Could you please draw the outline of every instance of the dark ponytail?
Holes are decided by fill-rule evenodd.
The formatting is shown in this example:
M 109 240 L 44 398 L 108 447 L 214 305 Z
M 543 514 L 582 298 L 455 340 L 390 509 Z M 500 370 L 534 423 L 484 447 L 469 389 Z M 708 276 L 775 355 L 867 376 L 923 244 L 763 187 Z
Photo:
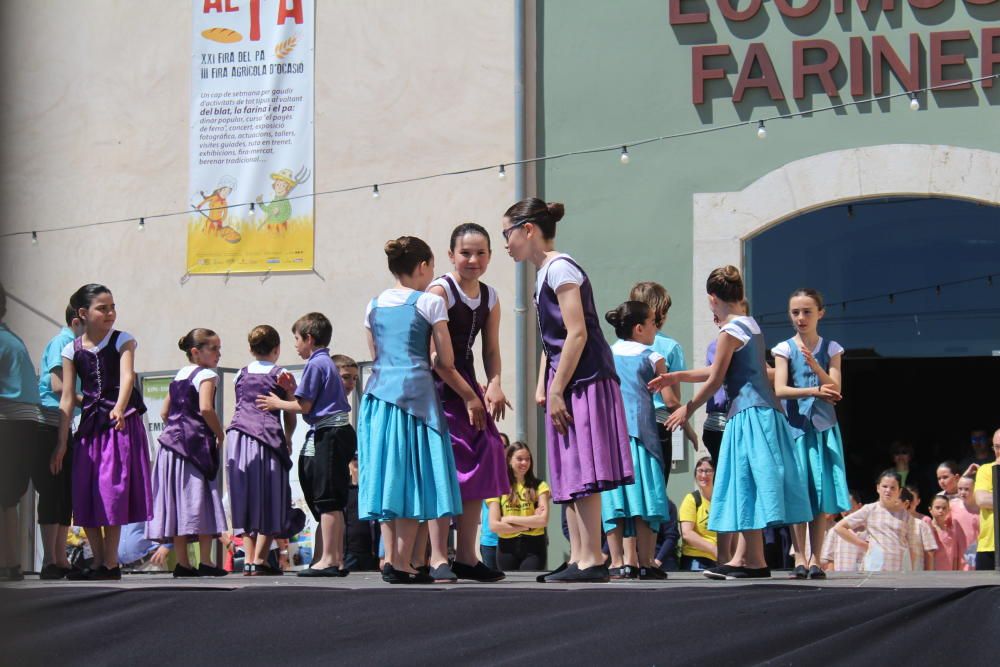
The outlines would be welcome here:
M 193 360 L 191 353 L 192 348 L 200 348 L 209 342 L 209 340 L 217 335 L 214 331 L 206 328 L 196 328 L 191 330 L 184 336 L 179 339 L 178 344 L 179 349 L 185 353 L 189 361 Z
M 531 223 L 541 231 L 544 239 L 549 240 L 554 238 L 556 234 L 556 225 L 563 217 L 566 209 L 562 203 L 554 202 L 547 203 L 537 198 L 528 198 L 518 202 L 510 207 L 504 215 L 512 224 L 525 223 Z
M 618 338 L 624 340 L 630 340 L 633 335 L 635 326 L 646 322 L 649 317 L 651 310 L 648 304 L 640 301 L 626 301 L 613 310 L 608 311 L 605 315 L 605 319 L 613 327 Z

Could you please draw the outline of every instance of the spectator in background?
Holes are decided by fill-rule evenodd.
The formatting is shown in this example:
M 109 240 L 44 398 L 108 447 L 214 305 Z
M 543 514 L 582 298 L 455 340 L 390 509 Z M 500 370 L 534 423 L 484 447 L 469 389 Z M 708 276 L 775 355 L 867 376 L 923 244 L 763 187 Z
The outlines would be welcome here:
M 977 429 L 970 432 L 970 439 L 971 455 L 959 462 L 959 468 L 964 471 L 968 471 L 970 466 L 974 466 L 978 467 L 995 460 L 996 456 L 991 449 L 989 436 L 986 430 Z M 970 471 L 975 473 L 975 470 Z
M 359 472 L 356 454 L 349 463 L 350 481 L 347 504 L 345 510 L 345 523 L 344 568 L 349 571 L 374 571 L 379 569 L 378 549 L 380 534 L 378 522 L 359 519 L 358 508 L 358 484 Z
M 950 503 L 947 497 L 942 494 L 934 497 L 931 502 L 931 525 L 937 544 L 937 549 L 934 553 L 933 569 L 944 571 L 961 571 L 967 546 L 964 533 L 959 525 L 950 517 Z
M 940 495 L 944 495 L 950 501 L 958 496 L 958 483 L 963 471 L 955 461 L 949 460 L 940 463 L 936 471 L 936 477 L 938 485 L 940 489 Z
M 900 499 L 905 509 L 913 519 L 913 533 L 910 537 L 911 551 L 911 569 L 915 571 L 934 570 L 934 553 L 938 547 L 933 531 L 928 522 L 930 518 L 915 511 L 920 502 L 920 497 L 914 485 L 908 485 L 900 491 Z
M 654 561 L 654 565 L 667 572 L 680 571 L 680 566 L 678 560 L 677 547 L 680 540 L 679 519 L 678 510 L 675 504 L 667 497 L 667 508 L 669 516 L 665 521 L 661 522 L 657 533 L 657 537 Z
M 896 473 L 900 480 L 900 491 L 916 477 L 911 474 L 914 452 L 913 447 L 909 443 L 901 441 L 894 441 L 890 447 L 890 453 L 892 460 L 892 468 Z
M 835 530 L 828 530 L 821 551 L 821 560 L 825 571 L 852 572 L 858 572 L 861 568 L 862 561 L 865 552 L 856 545 L 844 539 Z M 850 509 L 840 514 L 838 518 L 845 518 L 862 507 L 856 491 L 850 489 L 849 496 L 851 505 Z M 867 534 L 863 531 L 854 531 L 861 540 L 867 540 Z
M 489 508 L 489 528 L 499 535 L 498 561 L 502 571 L 525 570 L 543 570 L 546 564 L 547 542 L 545 534 L 551 495 L 549 485 L 534 475 L 532 454 L 524 442 L 516 442 L 507 448 L 506 456 L 511 492 L 502 496 L 485 500 Z
M 980 528 L 977 543 L 976 570 L 993 570 L 995 566 L 995 538 L 993 522 L 994 507 L 993 496 L 994 491 L 992 469 L 997 463 L 989 462 L 980 466 L 977 471 L 974 489 L 975 493 L 975 499 L 980 511 Z M 993 433 L 992 444 L 995 458 L 1000 458 L 1000 428 Z
M 118 560 L 123 570 L 135 572 L 167 571 L 167 558 L 171 552 L 172 545 L 163 544 L 147 539 L 145 535 L 146 529 L 146 522 L 135 522 L 122 527 L 121 535 L 118 547 Z
M 967 547 L 964 555 L 963 570 L 975 570 L 977 545 L 980 525 L 979 509 L 975 502 L 975 494 L 974 490 L 975 480 L 975 474 L 964 474 L 957 483 L 957 497 L 950 501 L 952 520 L 959 525 L 964 534 Z
M 699 571 L 716 566 L 718 557 L 716 532 L 708 529 L 708 522 L 714 485 L 715 467 L 711 457 L 703 457 L 696 462 L 694 473 L 697 489 L 684 497 L 679 512 L 679 519 L 681 527 L 682 545 L 680 567 L 681 571 Z

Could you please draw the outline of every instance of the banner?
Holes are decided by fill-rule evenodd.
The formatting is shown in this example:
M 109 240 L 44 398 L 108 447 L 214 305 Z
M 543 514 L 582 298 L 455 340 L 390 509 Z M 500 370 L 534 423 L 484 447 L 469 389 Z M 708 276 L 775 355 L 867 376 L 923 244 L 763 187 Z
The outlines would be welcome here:
M 312 270 L 314 247 L 313 165 L 314 161 L 314 0 L 193 0 L 192 77 L 189 191 L 191 214 L 188 224 L 187 271 L 192 274 Z

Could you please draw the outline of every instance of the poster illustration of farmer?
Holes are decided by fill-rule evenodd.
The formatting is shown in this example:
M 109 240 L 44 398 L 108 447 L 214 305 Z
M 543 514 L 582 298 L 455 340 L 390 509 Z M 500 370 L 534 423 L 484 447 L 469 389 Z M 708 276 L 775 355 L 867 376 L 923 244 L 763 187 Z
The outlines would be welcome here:
M 291 169 L 282 169 L 275 173 L 270 174 L 274 196 L 271 202 L 264 204 L 263 195 L 258 195 L 256 199 L 266 217 L 262 224 L 268 231 L 277 232 L 288 232 L 288 221 L 292 215 L 292 206 L 287 197 L 297 185 L 307 182 L 310 177 L 310 172 L 303 167 L 293 176 Z

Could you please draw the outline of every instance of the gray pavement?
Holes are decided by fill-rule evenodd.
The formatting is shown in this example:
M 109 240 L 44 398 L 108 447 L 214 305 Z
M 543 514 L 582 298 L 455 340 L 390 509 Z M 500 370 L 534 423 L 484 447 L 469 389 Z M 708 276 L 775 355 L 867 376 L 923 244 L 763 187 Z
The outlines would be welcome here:
M 349 577 L 325 579 L 297 577 L 290 573 L 280 577 L 246 577 L 239 575 L 207 579 L 175 579 L 168 573 L 126 574 L 120 582 L 103 581 L 98 582 L 43 581 L 29 574 L 23 582 L 0 584 L 0 586 L 13 589 L 106 588 L 129 589 L 209 589 L 230 590 L 240 588 L 288 588 L 305 587 L 344 590 L 362 590 L 367 589 L 423 591 L 452 591 L 476 589 L 554 591 L 589 588 L 612 590 L 668 590 L 681 587 L 693 587 L 717 590 L 734 586 L 761 585 L 765 586 L 784 585 L 825 588 L 954 589 L 1000 585 L 1000 572 L 926 572 L 853 574 L 832 572 L 826 580 L 797 580 L 788 578 L 789 572 L 775 571 L 771 579 L 743 581 L 712 581 L 697 573 L 671 573 L 668 581 L 616 581 L 606 584 L 539 584 L 535 582 L 535 573 L 510 573 L 504 581 L 491 584 L 468 582 L 414 586 L 391 586 L 383 582 L 376 572 L 352 573 Z

